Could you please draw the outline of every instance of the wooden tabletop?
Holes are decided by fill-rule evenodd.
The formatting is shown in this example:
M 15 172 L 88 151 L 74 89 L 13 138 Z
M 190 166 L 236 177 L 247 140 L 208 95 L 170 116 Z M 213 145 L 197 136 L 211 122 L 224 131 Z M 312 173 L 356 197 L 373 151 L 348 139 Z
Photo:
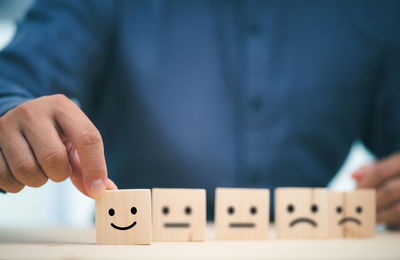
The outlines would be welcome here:
M 378 231 L 374 239 L 312 240 L 277 240 L 274 228 L 270 228 L 269 240 L 263 241 L 215 241 L 215 231 L 213 226 L 209 225 L 207 229 L 206 242 L 188 242 L 184 243 L 166 242 L 156 242 L 148 246 L 104 246 L 95 244 L 95 229 L 0 229 L 0 259 L 159 259 L 247 259 L 360 259 L 364 260 L 373 259 L 400 259 L 400 232 L 386 231 Z

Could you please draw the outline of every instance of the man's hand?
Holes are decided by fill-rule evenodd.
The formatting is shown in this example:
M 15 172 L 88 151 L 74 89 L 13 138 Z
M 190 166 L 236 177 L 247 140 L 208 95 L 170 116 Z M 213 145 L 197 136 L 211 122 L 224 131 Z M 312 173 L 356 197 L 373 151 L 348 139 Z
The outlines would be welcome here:
M 377 222 L 384 223 L 389 226 L 399 228 L 400 226 L 400 152 L 375 163 L 361 168 L 353 174 L 353 178 L 357 181 L 357 187 L 360 188 L 368 188 L 366 187 L 376 188 L 377 192 Z
M 116 189 L 115 184 L 107 178 L 107 172 L 102 139 L 100 133 L 74 102 L 62 95 L 54 95 L 39 98 L 26 102 L 9 111 L 0 118 L 0 188 L 12 193 L 20 192 L 24 186 L 39 187 L 45 184 L 49 178 L 57 183 L 69 177 L 73 183 L 82 193 L 93 198 L 100 194 L 106 189 Z

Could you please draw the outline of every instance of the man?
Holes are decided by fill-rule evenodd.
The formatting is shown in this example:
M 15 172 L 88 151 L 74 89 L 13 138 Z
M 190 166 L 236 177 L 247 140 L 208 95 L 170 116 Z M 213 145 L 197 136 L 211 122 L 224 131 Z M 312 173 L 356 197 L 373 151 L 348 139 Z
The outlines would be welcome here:
M 325 186 L 341 165 L 353 141 L 358 138 L 380 158 L 378 162 L 353 174 L 360 187 L 376 187 L 378 191 L 378 220 L 391 225 L 400 224 L 400 156 L 395 154 L 400 149 L 400 61 L 399 2 L 337 1 L 161 1 L 76 1 L 45 1 L 35 3 L 20 26 L 13 41 L 0 55 L 0 133 L 0 187 L 9 192 L 18 192 L 26 185 L 38 188 L 49 179 L 60 182 L 69 176 L 76 187 L 89 197 L 95 197 L 106 189 L 117 188 L 108 177 L 105 159 L 112 178 L 120 188 L 149 187 L 207 187 L 210 207 L 215 186 L 275 187 L 280 186 Z M 80 107 L 70 99 L 79 100 Z

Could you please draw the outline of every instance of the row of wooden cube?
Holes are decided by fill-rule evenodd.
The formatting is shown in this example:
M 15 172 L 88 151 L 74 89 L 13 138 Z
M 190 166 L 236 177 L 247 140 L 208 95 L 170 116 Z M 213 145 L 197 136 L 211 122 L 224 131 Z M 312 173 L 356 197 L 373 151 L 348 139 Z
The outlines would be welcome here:
M 152 204 L 150 190 L 123 190 L 107 191 L 96 200 L 96 239 L 98 244 L 148 244 L 152 241 L 204 241 L 206 224 L 206 194 L 204 189 L 152 189 Z M 375 190 L 371 189 L 358 190 L 344 193 L 334 192 L 321 188 L 277 188 L 275 192 L 275 220 L 278 238 L 288 238 L 295 239 L 357 237 L 373 237 L 375 230 Z M 270 197 L 268 189 L 216 188 L 215 215 L 217 239 L 226 240 L 262 240 L 268 238 Z

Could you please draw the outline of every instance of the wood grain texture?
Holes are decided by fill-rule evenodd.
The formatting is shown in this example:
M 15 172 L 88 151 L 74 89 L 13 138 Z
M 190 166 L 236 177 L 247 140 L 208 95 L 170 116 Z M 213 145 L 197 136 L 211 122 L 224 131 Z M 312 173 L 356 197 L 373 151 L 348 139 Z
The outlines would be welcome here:
M 340 225 L 340 221 L 345 217 L 344 210 L 345 212 L 344 205 L 344 194 L 343 192 L 339 192 L 329 191 L 328 196 L 328 231 L 329 229 L 328 236 L 330 238 L 343 238 L 344 236 L 344 230 L 343 225 Z
M 153 241 L 204 241 L 205 237 L 206 219 L 206 191 L 203 189 L 168 189 L 154 188 L 152 191 L 153 225 Z
M 310 188 L 279 188 L 275 190 L 275 219 L 277 227 L 278 237 L 284 239 L 305 239 L 326 238 L 328 234 L 327 216 L 328 196 L 328 190 L 321 188 L 312 189 Z
M 269 211 L 270 195 L 268 189 L 252 189 L 230 188 L 216 188 L 215 204 L 217 239 L 224 240 L 264 240 L 268 238 L 269 218 Z
M 352 237 L 367 238 L 375 236 L 376 214 L 376 191 L 373 189 L 360 189 L 352 192 L 345 192 L 345 217 L 350 220 L 354 219 L 356 221 L 347 221 L 343 224 L 345 237 Z
M 96 234 L 96 240 L 98 244 L 132 245 L 135 244 L 151 244 L 151 207 L 150 190 L 146 189 L 132 189 L 130 190 L 117 190 L 107 191 L 95 200 Z

